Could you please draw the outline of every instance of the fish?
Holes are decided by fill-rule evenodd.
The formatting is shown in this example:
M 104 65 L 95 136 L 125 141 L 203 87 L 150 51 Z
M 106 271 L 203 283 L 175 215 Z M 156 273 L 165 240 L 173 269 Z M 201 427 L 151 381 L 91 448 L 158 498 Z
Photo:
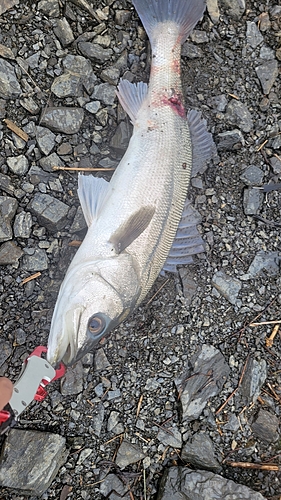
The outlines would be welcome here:
M 48 342 L 47 360 L 54 366 L 61 360 L 67 365 L 73 364 L 91 350 L 141 304 L 162 270 L 175 272 L 179 264 L 189 263 L 192 254 L 204 251 L 204 243 L 197 229 L 193 210 L 187 198 L 187 193 L 192 169 L 196 169 L 210 157 L 213 144 L 212 138 L 200 113 L 194 110 L 186 114 L 181 79 L 181 46 L 203 15 L 205 8 L 205 0 L 132 0 L 149 38 L 152 52 L 149 84 L 143 82 L 131 83 L 125 79 L 121 80 L 117 88 L 117 94 L 120 102 L 132 121 L 133 131 L 128 147 L 110 181 L 90 175 L 78 175 L 78 195 L 88 228 L 86 236 L 69 266 L 59 291 L 53 314 Z

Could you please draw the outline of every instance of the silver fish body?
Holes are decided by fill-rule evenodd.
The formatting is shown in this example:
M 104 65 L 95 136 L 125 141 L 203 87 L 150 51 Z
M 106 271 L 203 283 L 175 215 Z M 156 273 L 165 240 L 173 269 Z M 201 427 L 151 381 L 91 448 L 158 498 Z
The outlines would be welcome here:
M 134 85 L 122 80 L 118 88 L 119 100 L 132 119 L 134 130 L 127 150 L 110 182 L 90 176 L 79 176 L 79 196 L 88 227 L 87 235 L 70 265 L 60 289 L 53 316 L 48 347 L 48 361 L 55 365 L 61 358 L 67 364 L 79 359 L 126 317 L 144 298 L 162 269 L 173 243 L 182 214 L 187 194 L 192 164 L 192 147 L 188 123 L 184 108 L 180 75 L 180 58 L 181 44 L 201 16 L 204 10 L 204 0 L 135 0 L 134 3 L 147 29 L 152 47 L 152 61 L 149 87 L 142 83 Z M 195 5 L 197 10 L 188 26 L 174 19 L 174 5 L 186 10 L 186 4 Z M 163 6 L 161 13 L 164 20 L 157 21 L 158 4 Z M 147 14 L 148 7 L 153 10 L 152 15 Z

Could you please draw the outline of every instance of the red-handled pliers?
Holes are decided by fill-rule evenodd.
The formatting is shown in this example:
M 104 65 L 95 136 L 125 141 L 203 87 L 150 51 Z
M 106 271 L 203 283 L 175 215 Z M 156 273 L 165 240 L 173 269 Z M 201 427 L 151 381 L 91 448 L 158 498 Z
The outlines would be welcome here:
M 26 359 L 22 366 L 21 372 L 18 379 L 14 385 L 13 393 L 8 405 L 0 413 L 0 434 L 4 433 L 27 407 L 33 400 L 42 401 L 47 394 L 45 387 L 51 382 L 63 376 L 65 372 L 65 366 L 61 362 L 58 369 L 54 369 L 46 359 L 42 358 L 42 354 L 47 352 L 47 348 L 43 346 L 37 346 L 34 350 Z

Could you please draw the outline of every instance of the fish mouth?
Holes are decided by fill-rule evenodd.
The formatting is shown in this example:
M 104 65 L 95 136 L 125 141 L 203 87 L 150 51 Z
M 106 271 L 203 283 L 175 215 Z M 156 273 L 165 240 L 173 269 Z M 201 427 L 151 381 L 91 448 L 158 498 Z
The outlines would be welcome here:
M 75 362 L 77 357 L 78 345 L 77 347 L 78 339 L 77 339 L 81 318 L 82 312 L 81 308 L 76 308 L 66 312 L 63 318 L 59 334 L 57 334 L 56 328 L 56 324 L 51 325 L 51 333 L 49 338 L 50 342 L 48 348 L 47 359 L 52 366 L 58 366 L 61 360 L 67 367 Z

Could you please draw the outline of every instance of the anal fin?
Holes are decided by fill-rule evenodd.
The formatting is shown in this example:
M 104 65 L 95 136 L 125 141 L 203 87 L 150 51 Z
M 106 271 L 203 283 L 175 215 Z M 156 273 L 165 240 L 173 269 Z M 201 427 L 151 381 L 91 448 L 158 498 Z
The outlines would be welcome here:
M 197 224 L 201 223 L 201 216 L 193 207 L 189 199 L 187 199 L 184 208 L 182 216 L 174 241 L 162 270 L 162 271 L 177 272 L 177 266 L 193 263 L 193 258 L 192 256 L 205 251 L 205 247 L 204 242 L 197 228 Z
M 198 173 L 202 173 L 205 169 L 204 167 L 207 161 L 211 159 L 214 155 L 216 151 L 216 147 L 212 137 L 212 134 L 207 131 L 206 120 L 201 117 L 201 112 L 194 110 L 190 110 L 188 113 L 187 118 L 190 131 L 192 146 L 192 166 L 191 177 L 195 177 Z

